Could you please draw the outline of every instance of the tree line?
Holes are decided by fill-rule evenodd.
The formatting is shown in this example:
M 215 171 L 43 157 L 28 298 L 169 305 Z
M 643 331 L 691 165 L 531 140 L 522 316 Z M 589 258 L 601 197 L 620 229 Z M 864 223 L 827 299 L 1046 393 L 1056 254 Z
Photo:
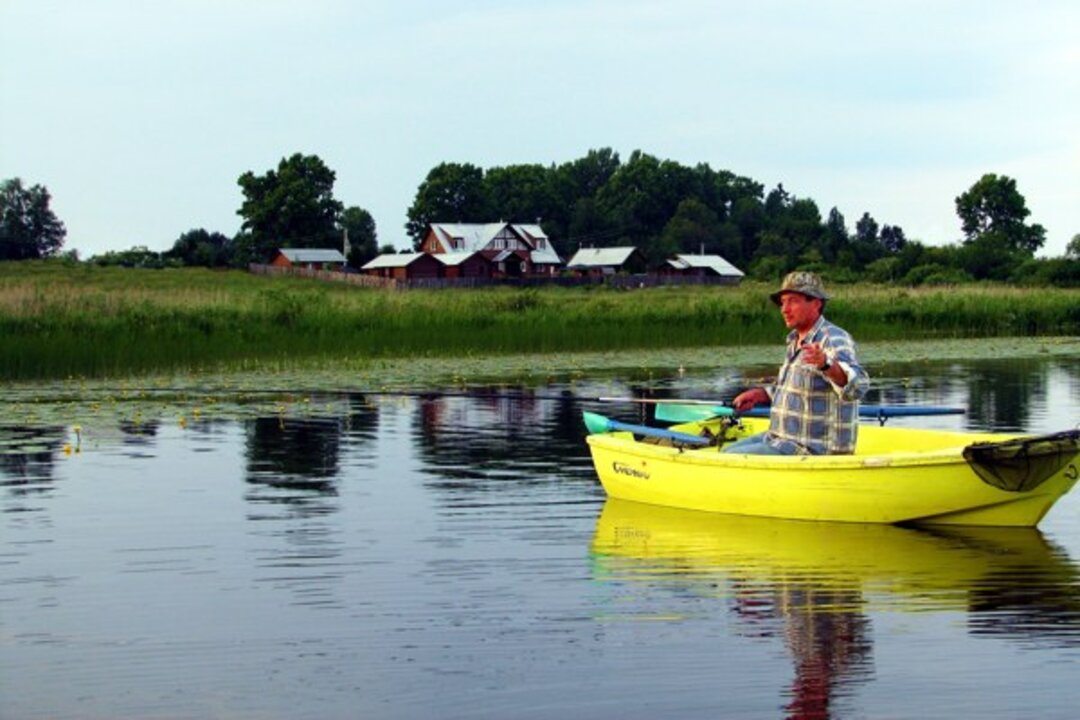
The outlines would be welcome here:
M 954 199 L 963 239 L 945 246 L 930 246 L 908 237 L 899 224 L 881 223 L 865 211 L 849 230 L 846 217 L 834 206 L 824 216 L 814 199 L 794 195 L 781 184 L 767 191 L 761 182 L 701 163 L 690 166 L 635 150 L 625 161 L 609 147 L 559 165 L 521 164 L 484 169 L 468 163 L 442 163 L 431 169 L 418 188 L 404 228 L 417 249 L 430 222 L 508 222 L 539 223 L 564 259 L 583 247 L 636 246 L 654 266 L 677 253 L 719 254 L 758 279 L 773 281 L 794 268 L 813 269 L 835 282 L 863 280 L 915 284 L 991 280 L 1080 286 L 1080 234 L 1073 237 L 1063 258 L 1037 259 L 1033 254 L 1045 244 L 1045 228 L 1027 221 L 1030 213 L 1014 179 L 988 173 Z M 363 207 L 346 205 L 334 197 L 335 173 L 318 156 L 296 153 L 261 175 L 248 171 L 239 176 L 241 229 L 233 237 L 199 228 L 181 234 L 170 249 L 159 254 L 142 246 L 95 256 L 91 262 L 146 267 L 180 266 L 243 267 L 252 262 L 266 262 L 278 247 L 341 247 L 348 236 L 350 265 L 357 268 L 381 252 L 395 252 L 392 245 L 379 246 L 374 219 Z M 48 208 L 49 192 L 39 184 L 27 189 L 17 177 L 0 187 L 0 259 L 25 259 L 59 254 L 66 230 Z

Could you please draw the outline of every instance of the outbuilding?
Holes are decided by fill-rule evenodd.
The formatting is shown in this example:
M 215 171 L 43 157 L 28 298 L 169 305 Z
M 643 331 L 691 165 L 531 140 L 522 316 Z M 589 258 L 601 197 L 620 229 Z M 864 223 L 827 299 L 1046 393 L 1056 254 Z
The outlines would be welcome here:
M 580 275 L 593 276 L 606 276 L 620 273 L 629 274 L 640 274 L 646 272 L 647 266 L 646 258 L 636 247 L 628 246 L 621 247 L 597 248 L 582 248 L 571 258 L 567 265 L 568 269 Z
M 660 269 L 660 274 L 708 278 L 718 278 L 717 282 L 721 284 L 738 284 L 744 276 L 743 272 L 719 255 L 694 255 L 678 254 L 666 262 Z
M 347 262 L 345 257 L 338 249 L 286 248 L 279 248 L 271 260 L 270 265 L 280 267 L 297 267 L 321 270 L 342 270 Z
M 427 253 L 410 253 L 384 254 L 378 256 L 360 268 L 363 273 L 380 277 L 403 280 L 407 279 L 432 278 L 442 277 L 443 264 L 434 256 Z

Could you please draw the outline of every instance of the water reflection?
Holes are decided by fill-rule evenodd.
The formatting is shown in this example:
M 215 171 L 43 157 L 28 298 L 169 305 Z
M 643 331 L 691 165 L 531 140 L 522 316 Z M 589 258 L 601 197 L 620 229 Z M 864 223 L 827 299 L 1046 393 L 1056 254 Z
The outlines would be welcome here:
M 13 496 L 19 498 L 48 492 L 53 487 L 56 458 L 62 454 L 66 441 L 66 434 L 61 427 L 22 427 L 0 426 L 0 484 Z M 3 508 L 8 511 L 27 509 L 21 506 Z M 75 451 L 69 445 L 68 452 Z
M 341 455 L 344 443 L 361 444 L 374 438 L 378 424 L 378 410 L 369 405 L 363 395 L 339 397 L 335 413 L 303 417 L 271 416 L 259 417 L 245 422 L 245 439 L 246 482 L 253 487 L 247 498 L 253 502 L 295 506 L 300 514 L 316 514 L 332 511 L 332 505 L 315 502 L 319 497 L 328 498 L 337 496 L 337 479 L 341 470 Z
M 505 491 L 506 481 L 521 486 L 550 483 L 551 476 L 582 479 L 592 484 L 591 464 L 584 449 L 580 404 L 572 393 L 551 386 L 541 394 L 530 390 L 477 389 L 468 395 L 436 396 L 420 399 L 414 421 L 415 452 L 430 477 L 426 485 L 440 492 L 446 501 L 453 503 L 474 503 L 469 494 Z
M 655 595 L 635 593 L 633 603 L 646 603 L 636 611 L 660 617 L 680 617 L 681 597 L 713 598 L 728 608 L 740 633 L 753 637 L 783 640 L 792 658 L 795 679 L 783 692 L 782 705 L 791 718 L 827 718 L 834 703 L 873 676 L 871 612 L 963 612 L 972 635 L 1000 636 L 1029 645 L 1080 647 L 1080 571 L 1075 563 L 1034 529 L 965 528 L 929 531 L 891 526 L 783 521 L 702 513 L 608 499 L 598 520 L 591 548 L 595 578 L 613 586 L 643 586 L 677 591 Z

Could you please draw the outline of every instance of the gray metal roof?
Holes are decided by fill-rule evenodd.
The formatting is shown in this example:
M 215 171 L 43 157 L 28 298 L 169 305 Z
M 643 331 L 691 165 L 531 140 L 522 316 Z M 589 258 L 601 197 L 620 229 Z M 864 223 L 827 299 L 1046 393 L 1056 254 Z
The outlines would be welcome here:
M 298 263 L 310 262 L 317 263 L 345 263 L 346 259 L 340 251 L 335 249 L 288 248 L 280 248 L 279 252 L 283 255 L 291 262 Z
M 380 255 L 362 266 L 362 270 L 385 268 L 405 267 L 417 259 L 425 255 L 425 253 L 393 253 Z
M 466 251 L 473 252 L 481 250 L 505 227 L 507 223 L 469 224 L 445 223 L 432 223 L 432 228 L 446 251 Z M 463 247 L 454 249 L 449 240 L 455 238 L 462 240 Z
M 622 266 L 637 248 L 630 246 L 624 247 L 594 248 L 581 248 L 567 263 L 568 267 L 593 267 Z
M 712 270 L 721 276 L 736 277 L 743 277 L 744 273 L 722 257 L 718 255 L 691 255 L 677 254 L 674 260 L 668 260 L 669 264 L 679 269 L 698 268 L 704 268 Z
M 455 266 L 459 265 L 466 260 L 476 254 L 475 252 L 449 252 L 434 254 L 432 255 L 446 266 Z

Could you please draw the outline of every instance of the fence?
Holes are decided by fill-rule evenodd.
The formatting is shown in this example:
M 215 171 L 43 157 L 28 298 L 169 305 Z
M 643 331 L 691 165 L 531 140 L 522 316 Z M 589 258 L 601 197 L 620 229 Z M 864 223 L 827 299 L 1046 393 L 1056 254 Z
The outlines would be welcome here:
M 437 289 L 490 287 L 494 286 L 531 287 L 553 286 L 566 287 L 606 286 L 619 289 L 635 289 L 674 285 L 738 285 L 740 278 L 713 276 L 696 276 L 649 274 L 593 276 L 568 276 L 513 278 L 425 278 L 402 279 L 386 278 L 362 274 L 297 267 L 287 267 L 253 264 L 248 267 L 252 273 L 261 275 L 302 277 L 332 282 L 338 282 L 364 287 L 392 289 Z

